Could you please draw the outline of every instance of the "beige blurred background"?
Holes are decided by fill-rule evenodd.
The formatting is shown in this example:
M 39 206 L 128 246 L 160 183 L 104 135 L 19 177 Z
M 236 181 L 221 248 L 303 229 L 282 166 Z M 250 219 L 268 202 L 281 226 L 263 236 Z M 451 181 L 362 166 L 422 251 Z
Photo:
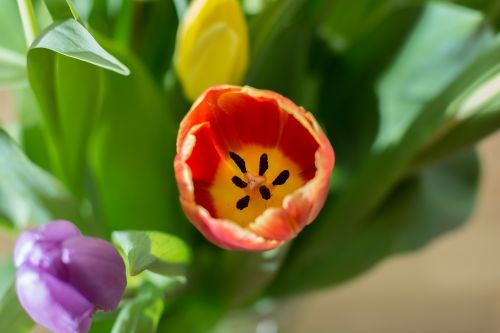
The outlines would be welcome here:
M 481 190 L 475 211 L 470 220 L 465 226 L 440 238 L 422 250 L 414 253 L 389 258 L 364 275 L 337 288 L 327 289 L 291 300 L 282 313 L 289 325 L 285 333 L 500 333 L 500 131 L 480 143 L 479 148 L 482 164 Z M 12 117 L 9 112 L 11 101 L 6 94 L 0 92 L 0 123 L 8 122 Z M 13 242 L 0 234 L 0 259 Z M 278 333 L 272 324 L 258 328 L 257 333 Z
M 482 164 L 482 177 L 479 198 L 473 215 L 465 226 L 438 239 L 423 249 L 414 253 L 389 258 L 364 275 L 337 288 L 323 290 L 313 294 L 295 299 L 289 305 L 294 318 L 291 326 L 286 333 L 500 333 L 500 131 L 479 143 L 479 148 Z

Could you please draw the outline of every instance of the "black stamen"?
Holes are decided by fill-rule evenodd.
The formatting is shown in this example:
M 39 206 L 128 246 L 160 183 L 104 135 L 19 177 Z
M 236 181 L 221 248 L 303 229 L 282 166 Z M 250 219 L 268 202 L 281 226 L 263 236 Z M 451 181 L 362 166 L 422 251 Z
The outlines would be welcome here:
M 271 194 L 269 189 L 265 186 L 261 186 L 259 189 L 259 191 L 263 199 L 268 200 L 271 198 Z
M 260 156 L 259 171 L 259 176 L 263 176 L 266 171 L 267 171 L 268 167 L 268 155 L 264 153 Z
M 286 182 L 289 177 L 290 174 L 288 170 L 284 170 L 273 180 L 272 184 L 275 185 L 282 185 Z
M 241 179 L 241 178 L 237 176 L 233 176 L 232 179 L 233 184 L 240 188 L 245 188 L 247 185 L 247 183 Z
M 242 210 L 248 206 L 250 200 L 250 196 L 246 195 L 246 196 L 238 200 L 236 204 L 237 209 Z
M 243 173 L 247 173 L 246 166 L 244 159 L 237 154 L 233 152 L 229 152 L 229 155 L 230 157 L 235 163 L 241 171 Z

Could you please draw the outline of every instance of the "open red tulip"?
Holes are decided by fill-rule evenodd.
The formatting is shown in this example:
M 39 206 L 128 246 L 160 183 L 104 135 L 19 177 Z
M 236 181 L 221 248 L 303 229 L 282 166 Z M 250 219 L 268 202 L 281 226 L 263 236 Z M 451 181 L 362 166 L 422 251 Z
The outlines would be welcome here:
M 181 123 L 177 141 L 177 155 L 174 162 L 181 203 L 188 218 L 206 238 L 222 248 L 255 251 L 267 250 L 275 248 L 297 235 L 304 227 L 315 219 L 323 205 L 329 190 L 329 182 L 334 163 L 334 153 L 329 141 L 312 115 L 286 98 L 272 91 L 258 90 L 250 87 L 216 86 L 205 91 L 196 101 Z

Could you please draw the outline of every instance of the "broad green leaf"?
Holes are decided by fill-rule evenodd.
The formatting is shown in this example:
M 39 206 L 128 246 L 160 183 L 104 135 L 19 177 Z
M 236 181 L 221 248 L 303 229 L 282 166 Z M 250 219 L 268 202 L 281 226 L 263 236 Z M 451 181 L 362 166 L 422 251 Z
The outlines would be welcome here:
M 24 228 L 30 225 L 35 225 L 47 223 L 54 219 L 68 219 L 76 223 L 81 222 L 79 209 L 69 194 L 59 183 L 46 173 L 30 162 L 12 140 L 8 137 L 6 133 L 0 130 L 0 217 L 13 223 L 19 228 Z
M 128 260 L 128 265 L 131 275 L 136 275 L 147 269 L 153 272 L 165 275 L 178 275 L 184 273 L 190 261 L 190 251 L 186 244 L 178 238 L 164 233 L 152 231 L 116 231 L 112 233 L 112 240 L 122 251 Z
M 386 256 L 400 252 L 418 249 L 443 233 L 463 224 L 471 212 L 476 198 L 479 170 L 478 160 L 474 152 L 468 151 L 450 160 L 424 170 L 420 175 L 411 177 L 402 181 L 390 195 L 383 205 L 374 215 L 357 225 L 338 225 L 330 233 L 328 246 L 323 246 L 322 257 L 306 266 L 285 266 L 270 290 L 272 294 L 279 295 L 307 291 L 312 289 L 340 283 L 361 273 L 370 268 Z
M 400 109 L 398 119 L 405 119 L 397 125 L 407 127 L 399 141 L 382 149 L 372 149 L 352 175 L 349 183 L 328 202 L 318 220 L 305 230 L 293 245 L 287 260 L 285 271 L 302 272 L 314 271 L 315 267 L 330 267 L 330 256 L 324 256 L 336 251 L 336 244 L 333 240 L 334 235 L 353 230 L 364 223 L 383 205 L 385 200 L 411 167 L 411 160 L 428 139 L 435 135 L 447 121 L 447 109 L 471 84 L 491 69 L 480 63 L 466 58 L 462 66 L 454 65 L 456 72 L 451 83 L 442 87 L 436 85 L 437 89 L 442 91 L 429 101 L 425 97 L 431 98 L 431 95 L 422 95 L 423 99 L 417 101 L 422 105 L 414 110 L 414 103 L 408 103 L 408 109 Z M 463 10 L 452 5 L 443 10 L 443 4 L 432 4 L 427 6 L 427 15 L 435 19 L 422 18 L 422 23 L 442 26 L 442 20 L 436 19 L 433 14 L 442 13 L 447 20 L 455 11 L 457 20 L 463 17 Z M 434 40 L 438 44 L 445 40 L 447 45 L 454 45 L 455 52 L 448 56 L 462 58 L 461 49 L 451 42 L 455 37 L 463 41 L 462 47 L 474 47 L 459 28 L 457 37 L 451 33 Z M 436 31 L 430 27 L 425 29 L 419 25 L 409 39 L 406 45 L 411 45 L 413 36 L 417 36 L 419 40 L 426 40 L 419 35 L 425 30 L 432 41 Z M 467 15 L 465 15 L 465 24 L 470 27 L 469 36 L 476 35 L 482 25 L 477 21 L 477 26 L 471 25 Z M 439 66 L 446 67 L 448 63 L 447 57 L 435 56 Z M 335 272 L 328 270 L 320 279 L 324 281 L 329 279 L 334 280 Z M 412 80 L 394 86 L 396 96 L 402 86 L 411 87 Z M 418 69 L 423 70 L 432 64 L 430 60 L 423 65 L 419 65 L 413 72 L 419 78 Z M 426 50 L 432 53 L 433 49 L 424 42 L 421 57 L 426 58 Z M 396 67 L 405 62 L 400 58 L 396 62 Z M 476 52 L 484 45 L 481 43 L 476 46 Z M 314 285 L 314 279 L 310 279 L 310 285 Z M 402 116 L 407 111 L 410 117 Z M 382 106 L 381 113 L 387 112 Z M 429 86 L 435 86 L 430 81 Z M 293 290 L 292 283 L 289 287 Z
M 121 51 L 120 56 L 132 70 L 132 74 L 127 78 L 110 72 L 103 72 L 103 83 L 102 112 L 96 128 L 96 133 L 91 148 L 91 165 L 99 199 L 103 223 L 111 230 L 143 229 L 150 230 L 162 230 L 185 237 L 184 230 L 192 230 L 180 210 L 172 163 L 175 153 L 175 137 L 178 125 L 172 121 L 175 111 L 154 84 L 150 76 L 136 59 Z
M 17 298 L 15 284 L 15 269 L 10 258 L 5 262 L 0 264 L 0 322 L 8 326 L 8 331 L 14 333 L 28 333 L 33 329 L 34 323 L 21 307 Z
M 83 196 L 83 191 L 86 161 L 87 144 L 100 107 L 100 94 L 101 90 L 100 69 L 87 63 L 77 60 L 43 49 L 31 49 L 29 56 L 29 63 L 28 67 L 30 83 L 44 117 L 44 123 L 48 130 L 52 161 L 52 166 L 58 176 L 72 191 L 78 197 Z
M 82 25 L 75 20 L 69 19 L 55 23 L 50 27 L 35 41 L 30 49 L 28 57 L 28 70 L 31 86 L 37 98 L 44 116 L 50 140 L 51 155 L 55 172 L 79 198 L 83 195 L 84 174 L 88 141 L 100 107 L 101 82 L 100 73 L 102 67 L 125 75 L 129 72 L 127 68 L 102 48 Z
M 315 113 L 330 136 L 336 153 L 336 162 L 333 178 L 333 191 L 340 192 L 348 184 L 356 169 L 365 162 L 377 133 L 379 126 L 379 113 L 378 100 L 374 90 L 374 86 L 391 62 L 414 27 L 421 14 L 421 8 L 402 9 L 392 12 L 388 15 L 355 43 L 340 55 L 332 55 L 327 44 L 315 49 L 315 55 L 323 54 L 325 65 L 317 67 L 317 71 L 321 73 L 322 81 Z
M 72 58 L 77 59 L 114 72 L 123 75 L 130 75 L 129 69 L 113 56 L 101 47 L 90 33 L 77 21 L 73 19 L 67 19 L 67 20 L 55 22 L 32 44 L 31 49 L 46 49 L 66 56 Z
M 437 96 L 475 57 L 478 53 L 492 38 L 492 31 L 484 27 L 482 23 L 483 18 L 479 13 L 463 7 L 439 4 L 433 4 L 428 6 L 418 25 L 401 51 L 398 57 L 379 83 L 377 90 L 380 100 L 380 129 L 373 149 L 381 150 L 390 145 L 398 142 L 418 115 L 424 105 Z
M 155 333 L 164 308 L 164 303 L 160 292 L 152 287 L 150 288 L 143 288 L 135 298 L 125 304 L 121 310 L 112 329 L 111 333 Z
M 474 62 L 483 67 L 486 73 L 477 80 L 472 80 L 477 76 L 474 72 L 462 74 L 462 80 L 470 82 L 469 86 L 461 96 L 457 98 L 447 110 L 448 120 L 436 134 L 428 140 L 413 160 L 413 168 L 417 169 L 472 145 L 479 140 L 500 128 L 500 68 L 497 64 L 500 50 L 500 36 L 497 36 L 494 43 Z

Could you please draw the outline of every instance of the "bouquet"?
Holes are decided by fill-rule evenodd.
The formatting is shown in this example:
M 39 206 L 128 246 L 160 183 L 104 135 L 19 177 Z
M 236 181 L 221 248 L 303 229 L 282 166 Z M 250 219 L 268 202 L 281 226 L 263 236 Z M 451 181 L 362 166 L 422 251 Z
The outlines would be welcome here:
M 30 332 L 36 324 L 57 333 L 148 332 L 254 332 L 263 307 L 269 313 L 286 298 L 342 283 L 366 271 L 388 256 L 421 248 L 435 238 L 465 223 L 475 203 L 480 167 L 474 145 L 500 127 L 500 38 L 498 33 L 500 7 L 495 2 L 472 0 L 454 2 L 339 0 L 5 0 L 0 3 L 0 87 L 12 101 L 12 107 L 0 109 L 0 232 L 4 244 L 0 259 L 0 321 L 10 333 Z

